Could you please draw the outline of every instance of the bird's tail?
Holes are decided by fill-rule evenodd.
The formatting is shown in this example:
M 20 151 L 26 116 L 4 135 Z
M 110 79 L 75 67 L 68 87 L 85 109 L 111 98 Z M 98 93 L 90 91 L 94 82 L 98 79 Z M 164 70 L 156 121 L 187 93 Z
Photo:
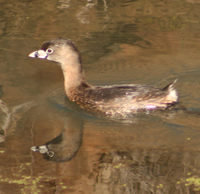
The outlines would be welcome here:
M 168 100 L 171 100 L 169 101 L 176 103 L 174 102 L 178 102 L 178 94 L 175 88 L 174 87 L 175 82 L 176 83 L 178 79 L 175 80 L 161 90 L 168 92 Z

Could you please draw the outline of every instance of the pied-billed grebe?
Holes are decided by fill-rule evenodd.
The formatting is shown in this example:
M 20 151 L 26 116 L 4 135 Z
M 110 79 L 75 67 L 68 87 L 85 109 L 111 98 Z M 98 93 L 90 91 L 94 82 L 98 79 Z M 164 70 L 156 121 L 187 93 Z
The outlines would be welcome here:
M 57 38 L 43 43 L 41 49 L 40 49 L 29 54 L 29 57 L 45 59 L 56 62 L 60 64 L 63 71 L 64 77 L 64 82 L 65 90 L 66 94 L 71 101 L 75 102 L 82 108 L 91 111 L 100 112 L 105 114 L 109 116 L 120 116 L 124 117 L 132 113 L 135 114 L 139 110 L 143 109 L 148 110 L 159 108 L 166 108 L 178 102 L 178 96 L 176 91 L 173 86 L 176 80 L 168 85 L 162 89 L 157 88 L 150 86 L 133 84 L 125 85 L 99 86 L 92 86 L 88 84 L 85 80 L 84 74 L 82 68 L 81 56 L 78 50 L 75 46 L 71 40 L 63 38 Z

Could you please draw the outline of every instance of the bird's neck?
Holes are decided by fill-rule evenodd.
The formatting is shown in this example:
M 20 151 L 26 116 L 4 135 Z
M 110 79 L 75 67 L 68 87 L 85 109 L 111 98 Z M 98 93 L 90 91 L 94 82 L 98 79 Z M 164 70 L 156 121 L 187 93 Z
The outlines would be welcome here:
M 83 83 L 87 83 L 85 81 L 84 73 L 82 71 L 82 66 L 80 61 L 76 58 L 71 58 L 72 60 L 64 62 L 68 64 L 62 64 L 61 66 L 63 71 L 64 77 L 64 83 L 65 91 L 68 97 L 69 97 L 71 92 L 77 90 Z

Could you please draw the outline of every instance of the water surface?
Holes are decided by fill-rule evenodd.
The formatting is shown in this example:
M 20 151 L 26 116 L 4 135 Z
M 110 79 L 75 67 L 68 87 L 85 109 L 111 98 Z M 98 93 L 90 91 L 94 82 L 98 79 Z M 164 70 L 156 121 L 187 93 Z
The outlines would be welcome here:
M 0 193 L 92 193 L 96 194 L 123 193 L 167 193 L 199 193 L 200 175 L 199 158 L 200 126 L 200 118 L 196 112 L 200 111 L 200 57 L 199 53 L 200 27 L 200 5 L 198 0 L 174 1 L 126 1 L 73 1 L 67 0 L 51 1 L 28 1 L 0 0 L 0 10 L 0 83 L 3 87 L 0 117 L 1 126 L 0 137 Z M 180 103 L 190 111 L 196 111 L 194 115 L 183 111 L 167 111 L 156 116 L 148 115 L 138 115 L 129 120 L 121 120 L 115 121 L 89 115 L 79 110 L 65 98 L 63 87 L 63 77 L 60 67 L 52 62 L 28 58 L 29 53 L 39 48 L 42 42 L 57 37 L 66 37 L 74 41 L 82 55 L 82 59 L 87 81 L 95 85 L 124 84 L 132 83 L 154 85 L 161 88 L 178 78 L 176 86 L 180 97 Z M 54 154 L 50 161 L 45 159 L 41 154 L 32 152 L 30 148 L 36 145 L 42 145 L 50 141 L 55 143 Z M 69 162 L 64 156 L 69 152 L 74 154 Z

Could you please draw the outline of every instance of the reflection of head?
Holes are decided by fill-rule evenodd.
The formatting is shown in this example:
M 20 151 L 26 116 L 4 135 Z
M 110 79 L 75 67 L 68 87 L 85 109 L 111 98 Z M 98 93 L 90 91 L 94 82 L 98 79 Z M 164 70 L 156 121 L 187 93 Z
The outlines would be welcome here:
M 38 152 L 42 154 L 46 160 L 58 162 L 65 162 L 71 160 L 76 154 L 82 142 L 82 123 L 79 119 L 70 117 L 66 119 L 66 124 L 61 134 L 55 138 L 40 146 L 35 146 L 31 147 L 31 151 Z

